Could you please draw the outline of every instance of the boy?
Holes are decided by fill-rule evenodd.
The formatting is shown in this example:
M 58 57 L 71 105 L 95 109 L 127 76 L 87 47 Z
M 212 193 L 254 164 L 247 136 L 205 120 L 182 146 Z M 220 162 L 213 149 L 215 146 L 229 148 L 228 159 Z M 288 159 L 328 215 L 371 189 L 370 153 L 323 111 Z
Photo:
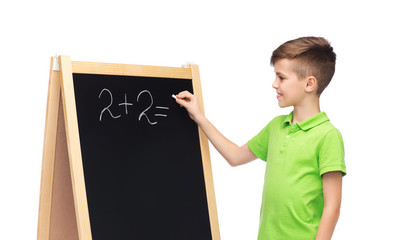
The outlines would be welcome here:
M 187 109 L 190 116 L 199 126 L 222 156 L 233 166 L 244 164 L 259 158 L 267 162 L 264 184 L 258 240 L 331 239 L 340 211 L 342 185 L 342 178 L 346 173 L 342 136 L 336 128 L 332 125 L 324 112 L 320 112 L 319 97 L 334 75 L 336 56 L 327 39 L 314 37 L 303 37 L 284 43 L 273 52 L 271 59 L 271 64 L 274 68 L 276 77 L 272 87 L 276 89 L 278 102 L 281 108 L 293 106 L 293 111 L 288 115 L 278 116 L 271 121 L 255 136 L 245 144 L 240 147 L 225 138 L 200 112 L 195 96 L 186 91 L 179 93 L 176 102 Z

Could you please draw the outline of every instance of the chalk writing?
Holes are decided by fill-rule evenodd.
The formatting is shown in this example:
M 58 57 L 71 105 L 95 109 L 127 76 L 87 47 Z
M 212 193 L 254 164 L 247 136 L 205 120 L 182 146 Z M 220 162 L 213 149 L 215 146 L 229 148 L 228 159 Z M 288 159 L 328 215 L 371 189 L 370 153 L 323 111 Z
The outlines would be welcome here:
M 169 110 L 169 108 L 168 107 L 156 106 L 156 110 L 157 109 Z M 165 114 L 156 114 L 153 116 L 166 117 L 168 116 Z
M 128 103 L 127 100 L 127 94 L 125 94 L 125 102 L 124 103 L 120 103 L 119 106 L 123 106 L 124 104 L 125 108 L 125 113 L 127 116 L 128 113 L 128 111 L 127 108 L 128 110 L 127 106 L 133 106 L 133 104 L 132 103 Z
M 145 96 L 149 97 L 150 101 L 149 105 L 140 113 L 138 117 L 138 121 L 141 121 L 143 117 L 145 118 L 150 125 L 154 125 L 158 124 L 158 122 L 150 119 L 148 115 L 148 111 L 153 107 L 154 101 L 153 97 L 150 91 L 148 90 L 142 90 L 137 96 L 136 103 L 140 102 L 140 99 L 145 98 Z M 100 114 L 99 121 L 101 122 L 103 119 L 103 115 L 106 111 L 114 120 L 121 117 L 120 113 L 119 115 L 115 115 L 111 112 L 110 108 L 113 104 L 113 97 L 112 93 L 109 89 L 105 88 L 101 90 L 101 91 L 98 98 L 100 99 L 102 97 L 103 93 L 107 93 L 109 97 L 109 104 L 104 108 L 102 110 Z M 126 93 L 124 96 L 124 102 L 119 103 L 118 106 L 119 106 L 125 109 L 124 110 L 125 115 L 128 115 L 129 111 L 128 112 L 128 107 L 133 107 L 133 103 L 129 102 L 128 101 L 128 97 Z M 169 108 L 164 106 L 155 106 L 155 110 L 156 109 L 160 111 L 165 111 L 169 110 Z M 167 117 L 167 115 L 163 112 L 161 113 L 156 113 L 155 112 L 154 117 Z
M 99 97 L 99 99 L 104 91 L 105 91 L 109 93 L 110 99 L 110 104 L 105 108 L 101 111 L 100 117 L 100 121 L 102 120 L 102 116 L 105 111 L 108 111 L 112 118 L 118 118 L 122 115 L 114 116 L 112 113 L 109 108 L 113 103 L 113 98 L 112 93 L 107 89 L 105 88 L 100 92 Z
M 139 118 L 139 122 L 144 115 L 146 117 L 149 124 L 154 125 L 158 123 L 156 122 L 151 122 L 149 118 L 146 113 L 146 111 L 147 111 L 152 107 L 153 103 L 153 99 L 151 94 L 148 90 L 144 90 L 140 92 L 137 97 L 137 102 L 138 102 L 141 95 L 141 94 L 146 93 L 150 96 L 151 102 L 150 106 L 149 106 L 140 114 L 138 120 Z

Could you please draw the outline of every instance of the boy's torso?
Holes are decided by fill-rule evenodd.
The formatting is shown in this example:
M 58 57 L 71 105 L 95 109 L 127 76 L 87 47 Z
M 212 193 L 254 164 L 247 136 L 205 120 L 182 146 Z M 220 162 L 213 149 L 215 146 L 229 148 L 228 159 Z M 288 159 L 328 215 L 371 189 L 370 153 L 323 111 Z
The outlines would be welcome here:
M 292 117 L 292 113 L 289 115 L 277 117 L 270 122 L 268 128 L 267 150 L 266 157 L 267 164 L 265 176 L 259 233 L 259 239 L 314 239 L 321 217 L 324 204 L 323 192 L 318 155 L 320 146 L 328 132 L 333 131 L 337 131 L 334 126 L 330 123 L 325 113 L 320 113 L 308 120 L 301 123 L 291 124 Z

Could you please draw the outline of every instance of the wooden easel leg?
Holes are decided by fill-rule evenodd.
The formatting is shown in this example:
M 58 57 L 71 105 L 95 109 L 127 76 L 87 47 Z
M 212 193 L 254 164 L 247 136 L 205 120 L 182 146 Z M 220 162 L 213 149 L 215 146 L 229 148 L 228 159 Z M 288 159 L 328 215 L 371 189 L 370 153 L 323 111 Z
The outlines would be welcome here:
M 48 95 L 44 145 L 43 156 L 41 186 L 39 211 L 38 230 L 37 237 L 39 240 L 78 239 L 78 232 L 73 197 L 71 178 L 67 148 L 63 110 L 61 97 L 60 76 L 59 71 L 53 70 L 54 59 L 52 57 L 50 71 L 49 91 Z
M 64 120 L 63 109 L 61 100 L 60 99 L 59 114 L 57 132 L 57 137 L 55 158 L 53 184 L 50 224 L 50 240 L 62 239 L 67 240 L 79 239 L 75 211 L 70 170 Z

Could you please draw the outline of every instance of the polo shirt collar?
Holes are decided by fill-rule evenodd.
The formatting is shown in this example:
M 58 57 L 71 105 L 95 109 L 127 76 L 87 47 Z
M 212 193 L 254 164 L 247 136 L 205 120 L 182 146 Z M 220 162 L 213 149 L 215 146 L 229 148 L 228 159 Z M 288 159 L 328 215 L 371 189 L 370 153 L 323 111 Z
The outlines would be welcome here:
M 329 119 L 324 111 L 319 113 L 306 120 L 302 122 L 297 123 L 300 128 L 305 131 L 323 123 L 330 120 Z M 293 117 L 293 111 L 288 115 L 287 115 L 283 123 L 284 126 L 289 125 L 291 124 Z

